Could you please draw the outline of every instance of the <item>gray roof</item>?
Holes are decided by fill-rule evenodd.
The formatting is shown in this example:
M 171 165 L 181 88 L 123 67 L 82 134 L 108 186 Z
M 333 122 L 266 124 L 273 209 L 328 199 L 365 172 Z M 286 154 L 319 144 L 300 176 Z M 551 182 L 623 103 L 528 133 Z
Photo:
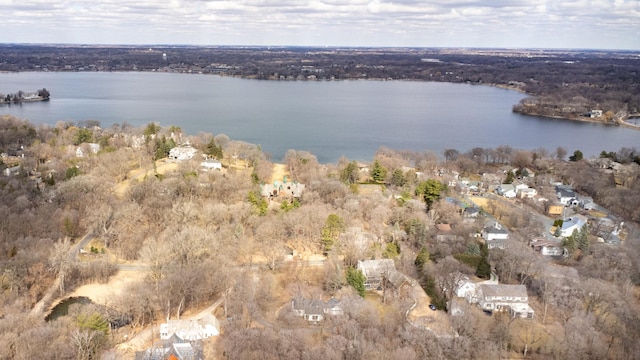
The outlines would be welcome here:
M 525 285 L 519 285 L 497 284 L 481 284 L 479 287 L 483 297 L 491 296 L 494 297 L 499 296 L 522 297 L 527 297 L 527 291 Z
M 500 226 L 492 225 L 488 226 L 483 229 L 484 232 L 494 234 L 508 234 L 508 231 Z
M 340 301 L 334 298 L 332 298 L 325 303 L 321 300 L 315 299 L 307 299 L 300 297 L 295 297 L 292 301 L 293 309 L 299 311 L 303 311 L 303 313 L 307 315 L 322 314 L 328 310 L 339 306 Z
M 313 299 L 306 299 L 298 297 L 293 299 L 293 310 L 300 310 L 304 311 L 304 314 L 323 314 L 324 310 L 324 304 L 321 300 Z
M 358 267 L 366 278 L 375 277 L 382 277 L 385 273 L 389 273 L 395 270 L 395 265 L 393 259 L 380 259 L 376 260 L 368 260 L 358 261 Z

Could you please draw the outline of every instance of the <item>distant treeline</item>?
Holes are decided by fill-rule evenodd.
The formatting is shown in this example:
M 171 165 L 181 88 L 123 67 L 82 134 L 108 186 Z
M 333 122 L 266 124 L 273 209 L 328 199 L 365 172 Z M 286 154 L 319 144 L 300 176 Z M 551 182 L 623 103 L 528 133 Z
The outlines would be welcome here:
M 602 116 L 593 117 L 592 121 L 617 122 L 640 112 L 640 65 L 637 52 L 625 51 L 499 49 L 369 48 L 257 47 L 212 46 L 208 47 L 182 46 L 161 47 L 121 46 L 113 47 L 25 45 L 6 44 L 0 46 L 0 71 L 151 71 L 210 74 L 269 80 L 302 80 L 306 81 L 358 79 L 411 80 L 494 85 L 524 92 L 534 97 L 514 107 L 515 111 L 528 114 L 583 120 L 587 111 L 602 110 Z

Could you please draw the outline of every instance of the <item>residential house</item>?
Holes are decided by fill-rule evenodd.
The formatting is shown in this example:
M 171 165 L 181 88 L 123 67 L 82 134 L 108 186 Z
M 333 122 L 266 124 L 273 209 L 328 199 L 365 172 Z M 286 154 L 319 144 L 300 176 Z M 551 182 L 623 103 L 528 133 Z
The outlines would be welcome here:
M 516 193 L 518 193 L 523 190 L 528 188 L 530 187 L 526 184 L 522 183 L 514 183 L 513 185 L 516 191 Z
M 582 215 L 575 215 L 569 218 L 564 219 L 562 225 L 560 229 L 560 236 L 565 237 L 571 236 L 574 231 L 579 231 L 582 227 L 586 225 L 587 221 L 586 217 Z
M 201 340 L 210 337 L 220 335 L 220 325 L 218 320 L 213 314 L 208 314 L 202 318 L 194 320 L 179 319 L 173 320 L 167 320 L 167 322 L 160 325 L 160 337 L 164 340 L 168 339 L 175 335 L 180 339 L 189 341 Z
M 343 315 L 343 311 L 338 300 L 334 298 L 332 298 L 325 303 L 321 300 L 313 299 L 308 299 L 297 297 L 292 300 L 292 308 L 295 314 L 302 317 L 310 323 L 316 324 L 324 320 L 328 316 L 338 316 Z
M 589 116 L 592 118 L 598 118 L 603 116 L 603 110 L 598 109 L 594 109 L 589 112 Z
M 436 241 L 439 242 L 444 243 L 448 243 L 463 242 L 464 240 L 463 236 L 452 234 L 437 234 L 436 237 Z
M 485 227 L 482 231 L 482 237 L 487 245 L 488 249 L 495 249 L 493 248 L 506 249 L 506 242 L 509 236 L 508 230 L 502 228 L 502 227 L 497 221 L 493 224 Z
M 594 203 L 593 198 L 592 198 L 588 196 L 577 195 L 576 200 L 577 198 L 579 206 L 583 208 L 585 210 L 591 210 L 596 209 L 597 205 Z
M 204 359 L 204 353 L 202 347 L 197 344 L 193 344 L 186 342 L 172 342 L 165 345 L 153 347 L 144 351 L 135 352 L 134 360 L 200 360 Z
M 368 260 L 358 261 L 357 269 L 361 271 L 365 278 L 365 290 L 373 290 L 382 288 L 385 282 L 389 283 L 396 288 L 400 288 L 405 283 L 410 281 L 406 276 L 395 269 L 395 265 L 392 259 L 379 259 L 377 260 Z
M 465 179 L 462 179 L 456 183 L 454 181 L 454 185 L 456 185 L 460 187 L 462 193 L 475 193 L 479 192 L 482 187 L 482 182 L 478 181 L 475 181 L 464 178 Z
M 4 175 L 7 176 L 14 176 L 19 175 L 21 167 L 20 165 L 16 165 L 18 166 L 8 167 L 3 170 Z
M 512 184 L 500 184 L 496 189 L 496 193 L 506 198 L 515 198 L 517 194 L 516 187 Z
M 519 192 L 519 197 L 522 198 L 534 198 L 537 194 L 537 190 L 532 188 L 528 188 L 528 187 L 525 189 L 521 189 Z
M 187 144 L 187 145 L 176 146 L 170 150 L 168 158 L 172 160 L 183 161 L 190 160 L 194 157 L 197 152 L 197 150 L 191 146 Z
M 76 149 L 76 157 L 83 157 L 90 153 L 95 154 L 97 154 L 100 150 L 100 145 L 96 143 L 85 143 L 87 144 L 83 144 Z
M 491 279 L 487 280 L 479 281 L 475 282 L 471 280 L 466 276 L 464 278 L 458 285 L 458 286 L 455 290 L 457 297 L 465 298 L 469 303 L 478 303 L 477 292 L 477 286 L 484 284 L 498 284 L 497 276 L 492 275 Z
M 463 218 L 463 222 L 472 222 L 474 221 L 479 217 L 480 213 L 480 209 L 475 207 L 467 207 L 463 209 L 462 214 Z
M 261 196 L 269 198 L 274 198 L 280 196 L 289 196 L 293 198 L 301 198 L 303 192 L 305 188 L 305 185 L 294 181 L 288 181 L 285 175 L 282 181 L 276 180 L 271 184 L 261 184 L 260 188 Z
M 538 238 L 531 240 L 530 245 L 534 250 L 544 256 L 567 256 L 568 254 L 567 250 L 560 243 L 556 241 L 549 240 L 542 238 Z
M 206 159 L 206 160 L 200 163 L 201 168 L 206 171 L 209 170 L 222 170 L 222 165 L 220 161 L 219 160 L 211 159 Z
M 571 206 L 572 201 L 576 199 L 576 194 L 575 192 L 570 186 L 566 185 L 560 185 L 556 186 L 556 194 L 561 204 L 565 206 Z
M 477 292 L 478 304 L 481 309 L 489 311 L 508 311 L 511 316 L 531 319 L 534 315 L 534 310 L 528 304 L 528 295 L 525 285 L 488 284 L 482 284 L 477 287 Z

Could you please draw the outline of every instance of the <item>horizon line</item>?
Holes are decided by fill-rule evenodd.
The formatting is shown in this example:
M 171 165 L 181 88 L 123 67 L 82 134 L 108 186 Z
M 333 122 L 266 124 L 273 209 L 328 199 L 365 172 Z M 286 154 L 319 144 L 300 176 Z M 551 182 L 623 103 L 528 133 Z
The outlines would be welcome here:
M 597 51 L 606 52 L 635 52 L 640 53 L 640 49 L 616 49 L 594 48 L 559 48 L 551 47 L 547 48 L 543 47 L 489 47 L 481 46 L 477 47 L 461 46 L 384 46 L 358 45 L 246 45 L 238 44 L 234 45 L 212 44 L 195 44 L 179 43 L 181 44 L 157 43 L 123 44 L 81 43 L 65 43 L 27 42 L 0 42 L 0 46 L 41 46 L 64 47 L 188 47 L 211 48 L 278 48 L 282 49 L 291 48 L 335 49 L 431 49 L 435 50 L 446 49 L 471 50 L 497 50 L 520 51 L 584 51 L 593 52 Z

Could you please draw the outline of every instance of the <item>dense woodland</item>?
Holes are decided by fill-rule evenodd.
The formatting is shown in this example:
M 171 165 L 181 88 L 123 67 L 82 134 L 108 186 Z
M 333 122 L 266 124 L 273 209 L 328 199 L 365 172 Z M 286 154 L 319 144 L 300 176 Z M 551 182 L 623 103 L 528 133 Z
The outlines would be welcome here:
M 594 120 L 609 123 L 614 123 L 640 113 L 640 66 L 637 53 L 625 51 L 480 49 L 386 48 L 318 48 L 296 47 L 221 47 L 157 46 L 152 47 L 120 46 L 61 46 L 0 44 L 0 71 L 158 71 L 211 74 L 270 80 L 341 80 L 348 79 L 413 80 L 496 85 L 525 92 L 533 97 L 513 106 L 515 111 L 527 114 L 576 119 L 583 119 L 588 112 L 595 109 L 603 110 L 604 116 Z
M 525 151 L 503 146 L 493 149 L 474 148 L 465 154 L 450 148 L 442 154 L 402 152 L 380 148 L 368 173 L 361 172 L 361 165 L 344 158 L 336 164 L 320 164 L 312 153 L 290 150 L 284 159 L 288 178 L 307 185 L 301 199 L 279 198 L 270 200 L 259 197 L 259 184 L 271 182 L 273 164 L 255 145 L 239 142 L 220 134 L 182 134 L 178 127 L 162 128 L 154 123 L 140 129 L 123 124 L 101 129 L 95 121 L 78 124 L 62 122 L 51 128 L 6 116 L 0 118 L 0 152 L 4 153 L 2 170 L 19 167 L 19 172 L 0 176 L 0 345 L 0 359 L 61 359 L 133 356 L 109 351 L 134 330 L 158 324 L 167 316 L 205 308 L 219 298 L 226 299 L 217 314 L 223 321 L 223 334 L 204 348 L 207 358 L 250 359 L 447 359 L 480 358 L 629 359 L 638 357 L 640 328 L 640 209 L 639 154 L 637 148 L 602 154 L 601 160 L 616 160 L 628 170 L 618 176 L 575 153 L 569 157 L 565 148 Z M 513 240 L 507 249 L 486 251 L 473 235 L 483 227 L 481 221 L 463 222 L 458 207 L 446 199 L 459 197 L 457 189 L 445 185 L 455 172 L 470 179 L 493 173 L 504 180 L 503 168 L 533 169 L 536 173 L 531 184 L 552 198 L 551 180 L 561 181 L 590 196 L 626 223 L 623 242 L 616 246 L 599 243 L 590 234 L 585 245 L 565 259 L 545 260 L 528 247 L 530 238 L 546 230 L 530 213 L 545 213 L 544 204 L 520 199 L 512 210 L 504 210 L 495 200 L 485 210 L 511 229 Z M 452 274 L 478 274 L 474 261 L 487 261 L 503 283 L 526 284 L 536 315 L 534 320 L 512 319 L 499 313 L 489 316 L 470 306 L 461 318 L 447 315 L 451 294 L 441 282 Z M 398 270 L 419 281 L 458 335 L 443 337 L 406 321 L 405 314 L 413 300 L 401 294 L 359 296 L 348 273 L 359 259 L 393 258 Z M 120 270 L 122 261 L 143 265 L 141 280 L 106 304 L 70 309 L 68 315 L 45 322 L 47 304 L 86 283 L 104 283 Z M 296 295 L 315 297 L 337 296 L 343 302 L 346 314 L 314 327 L 283 310 L 275 319 L 272 313 Z M 202 172 L 199 158 L 177 163 L 174 171 L 159 171 L 171 147 L 187 140 L 203 154 L 222 160 L 224 171 Z M 325 254 L 322 267 L 277 266 L 291 252 L 299 254 Z M 89 232 L 97 238 L 95 255 L 77 257 L 71 247 Z M 354 226 L 374 235 L 375 240 L 365 248 L 347 233 Z M 455 238 L 445 243 L 436 241 L 437 224 L 450 224 Z M 88 142 L 100 144 L 100 151 L 77 157 L 77 147 L 86 148 Z

